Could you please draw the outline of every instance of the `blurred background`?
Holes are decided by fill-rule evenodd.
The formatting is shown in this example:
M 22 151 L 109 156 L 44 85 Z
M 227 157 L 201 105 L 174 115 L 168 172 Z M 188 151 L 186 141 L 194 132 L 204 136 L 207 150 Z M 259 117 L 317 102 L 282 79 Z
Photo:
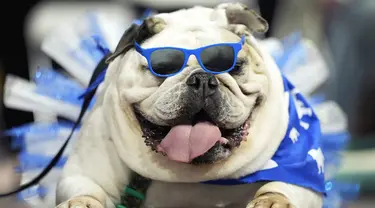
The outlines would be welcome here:
M 355 208 L 374 207 L 375 197 L 375 66 L 375 0 L 370 0 L 253 0 L 239 0 L 260 12 L 263 17 L 270 23 L 270 29 L 264 36 L 282 38 L 294 31 L 300 31 L 303 36 L 312 40 L 318 47 L 329 65 L 330 75 L 329 80 L 318 90 L 325 93 L 327 99 L 335 100 L 348 116 L 351 139 L 350 145 L 343 155 L 343 162 L 339 174 L 340 179 L 349 181 L 354 179 L 360 182 L 361 188 L 360 198 L 347 206 Z M 51 66 L 55 65 L 40 49 L 40 45 L 43 39 L 53 27 L 75 17 L 88 9 L 97 9 L 114 17 L 121 15 L 126 16 L 129 26 L 134 18 L 138 18 L 147 7 L 159 12 L 168 12 L 195 5 L 212 6 L 229 1 L 219 0 L 97 0 L 93 1 L 77 0 L 70 0 L 60 1 L 54 0 L 44 1 L 30 0 L 25 2 L 11 1 L 1 1 L 1 7 L 0 69 L 1 91 L 3 91 L 4 77 L 8 74 L 12 74 L 28 79 L 38 65 Z M 0 193 L 5 192 L 20 183 L 12 168 L 16 162 L 16 153 L 9 150 L 9 139 L 1 139 L 0 144 Z M 0 116 L 0 128 L 4 130 L 43 118 L 45 116 L 16 110 L 8 109 L 2 105 Z M 28 207 L 24 204 L 11 197 L 7 199 L 0 199 L 0 208 L 15 207 Z

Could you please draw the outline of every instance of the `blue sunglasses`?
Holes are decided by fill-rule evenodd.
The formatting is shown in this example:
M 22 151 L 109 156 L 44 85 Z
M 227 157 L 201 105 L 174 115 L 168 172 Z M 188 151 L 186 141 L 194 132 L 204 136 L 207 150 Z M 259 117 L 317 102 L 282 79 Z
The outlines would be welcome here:
M 229 72 L 236 66 L 237 56 L 242 47 L 245 42 L 245 37 L 244 35 L 239 43 L 222 43 L 210 45 L 194 49 L 188 49 L 173 47 L 161 47 L 144 49 L 139 44 L 135 42 L 135 50 L 147 59 L 149 70 L 156 76 L 163 77 L 168 77 L 173 76 L 182 71 L 185 67 L 190 56 L 194 55 L 202 69 L 212 74 L 217 74 Z

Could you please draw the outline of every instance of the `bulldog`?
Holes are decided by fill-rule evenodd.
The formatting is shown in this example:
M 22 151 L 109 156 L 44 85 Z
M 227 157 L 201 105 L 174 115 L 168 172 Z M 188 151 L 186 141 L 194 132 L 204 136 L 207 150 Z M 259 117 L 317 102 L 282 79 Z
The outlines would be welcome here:
M 254 173 L 264 168 L 275 153 L 285 135 L 288 124 L 288 103 L 283 92 L 283 80 L 278 68 L 270 56 L 259 45 L 253 36 L 254 32 L 265 32 L 268 28 L 267 22 L 243 4 L 220 4 L 215 8 L 196 7 L 169 13 L 158 14 L 147 19 L 139 26 L 133 26 L 125 32 L 116 50 L 108 60 L 110 64 L 95 106 L 84 122 L 74 148 L 65 167 L 57 188 L 57 208 L 113 208 L 123 200 L 124 187 L 131 186 L 135 189 L 144 191 L 144 197 L 140 197 L 127 205 L 128 207 L 163 208 L 255 207 L 260 208 L 315 208 L 322 207 L 322 194 L 308 188 L 280 181 L 258 181 L 254 183 L 219 185 L 204 182 L 223 179 L 234 179 Z M 138 205 L 132 203 L 138 200 Z

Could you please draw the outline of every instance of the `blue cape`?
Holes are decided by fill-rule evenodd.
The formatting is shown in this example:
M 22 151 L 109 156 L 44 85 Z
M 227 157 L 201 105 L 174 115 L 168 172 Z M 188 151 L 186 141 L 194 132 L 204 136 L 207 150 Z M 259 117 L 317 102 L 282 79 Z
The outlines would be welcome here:
M 324 166 L 324 157 L 320 145 L 321 132 L 319 120 L 309 104 L 306 100 L 290 82 L 283 76 L 284 86 L 284 92 L 289 96 L 289 121 L 286 133 L 277 151 L 267 164 L 264 169 L 237 179 L 228 179 L 209 181 L 204 183 L 220 185 L 230 185 L 247 184 L 264 181 L 278 181 L 296 185 L 303 187 L 308 188 L 320 193 L 325 193 Z

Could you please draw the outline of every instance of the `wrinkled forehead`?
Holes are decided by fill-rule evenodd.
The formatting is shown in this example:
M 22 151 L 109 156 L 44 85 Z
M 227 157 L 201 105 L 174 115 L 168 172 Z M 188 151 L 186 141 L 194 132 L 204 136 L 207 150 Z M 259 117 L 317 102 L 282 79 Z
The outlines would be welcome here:
M 158 34 L 145 41 L 142 45 L 143 48 L 169 47 L 177 47 L 181 48 L 192 49 L 214 44 L 223 43 L 236 43 L 240 42 L 241 38 L 227 30 L 221 28 L 215 27 L 206 27 L 203 25 L 197 25 L 186 28 L 181 27 L 177 28 L 167 28 Z

